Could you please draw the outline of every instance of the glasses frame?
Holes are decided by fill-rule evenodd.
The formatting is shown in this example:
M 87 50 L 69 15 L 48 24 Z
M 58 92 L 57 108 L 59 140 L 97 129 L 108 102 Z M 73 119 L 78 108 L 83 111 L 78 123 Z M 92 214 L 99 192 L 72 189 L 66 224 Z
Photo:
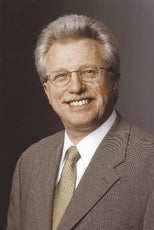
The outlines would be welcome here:
M 48 75 L 47 74 L 44 78 L 43 84 L 44 83 L 48 81 L 53 85 L 57 87 L 63 87 L 69 84 L 70 81 L 72 76 L 72 73 L 77 73 L 79 77 L 82 82 L 92 82 L 97 80 L 100 76 L 102 70 L 109 72 L 111 72 L 111 68 L 110 67 L 108 68 L 101 66 L 93 66 L 94 69 L 95 68 L 99 69 L 98 70 L 98 76 L 92 80 L 91 81 L 87 80 L 87 81 L 82 79 L 82 74 L 80 73 L 84 70 L 83 68 L 83 70 L 79 70 L 71 71 L 72 72 L 68 71 L 64 71 L 67 72 L 69 74 L 69 78 L 68 82 L 64 83 L 66 84 L 59 85 L 55 84 L 53 80 L 52 82 L 51 76 L 52 72 Z M 87 69 L 93 67 L 86 67 L 85 69 Z

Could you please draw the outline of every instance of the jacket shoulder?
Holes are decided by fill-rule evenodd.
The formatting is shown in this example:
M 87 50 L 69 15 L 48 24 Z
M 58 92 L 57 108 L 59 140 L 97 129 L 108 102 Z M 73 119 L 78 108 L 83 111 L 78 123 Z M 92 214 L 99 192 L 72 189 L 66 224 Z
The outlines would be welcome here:
M 148 145 L 153 145 L 154 147 L 154 135 L 139 127 L 134 125 L 131 125 L 131 130 L 130 137 L 137 141 L 144 143 Z
M 131 138 L 129 139 L 133 139 L 135 141 L 137 140 L 142 142 L 146 142 L 150 144 L 154 144 L 154 134 L 153 134 L 138 126 L 126 120 L 119 114 L 118 113 L 118 117 L 116 123 L 115 121 L 115 126 L 117 129 L 115 130 L 119 132 L 123 131 L 128 133 L 126 134 Z

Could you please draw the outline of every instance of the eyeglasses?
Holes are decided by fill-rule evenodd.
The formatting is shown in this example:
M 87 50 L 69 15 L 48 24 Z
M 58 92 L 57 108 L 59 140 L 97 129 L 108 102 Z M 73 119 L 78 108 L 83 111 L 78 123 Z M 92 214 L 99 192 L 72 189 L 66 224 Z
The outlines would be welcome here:
M 44 77 L 44 82 L 47 82 L 49 79 L 49 82 L 55 86 L 60 87 L 66 86 L 70 81 L 72 73 L 74 73 L 76 72 L 81 81 L 86 82 L 91 82 L 95 81 L 100 78 L 101 75 L 103 71 L 110 71 L 110 68 L 106 68 L 101 66 L 102 67 L 98 67 L 94 66 L 96 67 L 88 67 L 75 71 L 70 72 L 68 71 L 62 72 L 64 71 L 51 72 L 48 76 Z

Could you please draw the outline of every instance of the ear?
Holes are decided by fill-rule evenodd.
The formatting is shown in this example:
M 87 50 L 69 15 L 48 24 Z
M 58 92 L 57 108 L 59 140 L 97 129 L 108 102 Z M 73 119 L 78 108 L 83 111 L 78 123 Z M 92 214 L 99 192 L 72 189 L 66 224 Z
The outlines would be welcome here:
M 119 82 L 114 80 L 112 82 L 112 87 L 113 91 L 118 91 L 119 86 Z
M 44 84 L 43 82 L 43 86 L 46 96 L 47 94 L 48 100 L 49 98 L 49 87 L 47 82 L 45 82 Z
M 112 90 L 114 97 L 114 103 L 116 104 L 118 98 L 119 92 L 119 81 L 115 81 L 115 79 L 112 83 Z

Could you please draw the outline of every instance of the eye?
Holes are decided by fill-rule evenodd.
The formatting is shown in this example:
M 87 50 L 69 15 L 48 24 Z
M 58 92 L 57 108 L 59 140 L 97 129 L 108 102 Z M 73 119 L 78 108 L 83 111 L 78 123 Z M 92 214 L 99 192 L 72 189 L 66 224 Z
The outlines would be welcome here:
M 66 72 L 62 73 L 60 73 L 53 76 L 53 80 L 54 82 L 58 82 L 67 80 L 68 76 L 68 73 Z
M 98 73 L 97 69 L 95 68 L 88 68 L 86 69 L 85 69 L 81 71 L 81 75 L 86 78 L 95 78 Z
M 93 69 L 85 69 L 87 70 L 83 70 L 82 73 L 83 74 L 90 74 L 95 73 L 95 70 Z

